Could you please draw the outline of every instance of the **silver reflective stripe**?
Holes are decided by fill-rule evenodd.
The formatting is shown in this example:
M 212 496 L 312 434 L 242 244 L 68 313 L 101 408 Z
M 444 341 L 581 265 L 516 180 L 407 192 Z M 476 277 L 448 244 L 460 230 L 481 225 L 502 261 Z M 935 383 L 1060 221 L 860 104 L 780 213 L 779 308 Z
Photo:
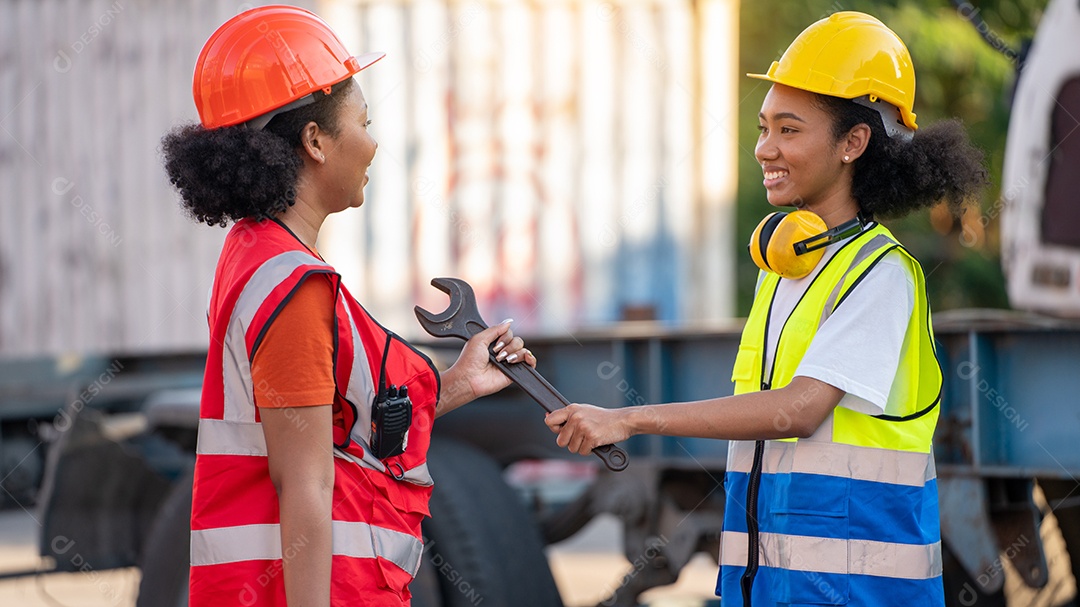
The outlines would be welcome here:
M 360 558 L 373 558 L 379 556 L 392 562 L 411 575 L 415 576 L 420 564 L 424 544 L 418 539 L 408 534 L 359 522 L 333 521 L 333 538 L 334 554 Z
M 421 486 L 433 486 L 433 482 L 426 462 L 416 467 L 406 470 L 393 469 L 388 471 L 386 466 L 379 460 L 373 456 L 365 445 L 364 454 L 362 459 L 335 447 L 333 456 L 351 461 L 363 467 L 381 472 L 392 473 L 396 478 Z
M 203 566 L 255 560 L 274 560 L 282 558 L 280 527 L 276 524 L 261 524 L 198 530 L 191 531 L 191 566 Z M 423 546 L 421 540 L 409 534 L 360 522 L 350 522 L 334 520 L 332 524 L 333 554 L 356 558 L 372 558 L 381 557 L 393 563 L 414 577 L 419 567 Z M 289 557 L 304 545 L 291 545 L 285 549 L 285 556 Z
M 915 487 L 922 487 L 936 475 L 932 454 L 863 447 L 830 442 L 803 439 L 796 441 L 766 441 L 762 470 L 764 474 L 793 473 L 816 474 Z M 734 441 L 730 444 L 727 471 L 748 473 L 752 466 L 754 447 L 753 441 Z
M 861 247 L 840 279 L 837 283 L 827 300 L 822 312 L 818 327 L 828 319 L 835 307 L 840 294 L 840 291 L 847 277 L 853 270 L 857 266 L 879 249 L 888 245 L 897 243 L 883 234 L 878 234 L 872 238 Z
M 336 447 L 334 450 L 334 456 L 343 459 L 351 461 L 363 467 L 381 472 L 386 472 L 386 468 L 381 461 L 374 457 L 367 447 L 365 442 L 363 450 L 363 458 L 359 458 Z
M 251 560 L 269 560 L 281 558 L 280 532 L 279 525 L 273 524 L 262 524 L 200 530 L 191 530 L 191 565 L 212 565 Z
M 252 320 L 271 292 L 299 267 L 304 265 L 321 266 L 332 272 L 331 266 L 306 253 L 298 251 L 291 251 L 274 256 L 266 261 L 257 269 L 244 286 L 231 314 L 223 348 L 224 420 L 255 422 L 255 408 L 252 403 L 253 391 L 250 365 L 245 337 Z
M 935 578 L 942 575 L 940 542 L 925 545 L 892 543 L 863 540 L 853 540 L 761 533 L 760 565 L 796 571 L 874 576 L 915 580 Z M 747 558 L 747 534 L 740 532 L 723 532 L 720 559 L 724 566 L 746 567 Z
M 238 422 L 200 418 L 196 452 L 202 455 L 230 455 L 267 457 L 265 438 L 261 424 L 254 422 Z M 405 471 L 392 470 L 400 479 L 421 486 L 431 486 L 433 482 L 426 463 Z M 364 460 L 335 448 L 334 453 L 335 457 L 355 463 L 363 467 L 383 473 L 387 472 L 386 467 L 366 451 Z
M 357 419 L 350 432 L 351 438 L 364 446 L 365 454 L 369 451 L 369 437 L 371 426 L 371 407 L 375 397 L 375 391 L 374 382 L 364 346 L 357 329 L 357 323 L 347 302 L 345 306 L 346 313 L 349 318 L 354 352 L 352 369 L 345 393 L 347 399 L 356 406 Z
M 199 424 L 196 453 L 202 455 L 224 455 L 267 456 L 265 437 L 261 424 L 254 422 L 240 422 L 210 419 L 200 419 Z
M 421 465 L 405 471 L 403 479 L 414 484 L 425 486 L 430 486 L 434 484 L 430 474 L 427 463 L 426 462 Z

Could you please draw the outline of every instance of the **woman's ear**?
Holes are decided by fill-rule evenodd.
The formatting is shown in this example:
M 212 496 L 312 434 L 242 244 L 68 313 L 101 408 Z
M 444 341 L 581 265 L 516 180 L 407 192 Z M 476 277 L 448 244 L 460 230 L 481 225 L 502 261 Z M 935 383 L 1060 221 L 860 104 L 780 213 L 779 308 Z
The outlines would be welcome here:
M 321 164 L 325 162 L 324 148 L 326 141 L 327 133 L 321 130 L 316 122 L 312 121 L 307 123 L 303 128 L 300 135 L 301 144 L 306 155 L 314 162 Z
M 868 145 L 872 132 L 868 125 L 860 123 L 852 128 L 845 137 L 842 142 L 842 149 L 841 154 L 844 158 L 846 162 L 853 162 L 864 153 Z

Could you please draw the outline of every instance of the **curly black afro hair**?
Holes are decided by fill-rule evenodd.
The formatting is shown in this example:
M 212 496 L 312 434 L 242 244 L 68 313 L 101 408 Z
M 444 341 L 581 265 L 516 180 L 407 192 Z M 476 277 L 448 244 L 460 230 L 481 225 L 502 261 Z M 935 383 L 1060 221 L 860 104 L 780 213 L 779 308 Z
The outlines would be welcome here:
M 988 173 L 983 161 L 983 152 L 971 144 L 959 120 L 946 120 L 918 130 L 909 143 L 888 137 L 879 112 L 849 100 L 817 94 L 818 105 L 833 117 L 832 134 L 839 140 L 858 124 L 867 124 L 872 132 L 866 151 L 854 163 L 852 194 L 866 215 L 881 219 L 899 218 L 917 210 L 945 202 L 955 215 L 960 215 L 966 206 L 977 199 L 988 182 Z
M 163 164 L 170 180 L 181 196 L 183 206 L 194 220 L 211 225 L 227 226 L 229 222 L 246 218 L 265 219 L 277 216 L 295 203 L 295 188 L 302 164 L 298 151 L 302 129 L 311 121 L 332 135 L 338 134 L 338 112 L 354 85 L 351 78 L 334 86 L 329 96 L 316 92 L 317 102 L 275 116 L 262 131 L 239 125 L 208 130 L 199 124 L 180 125 L 162 138 Z

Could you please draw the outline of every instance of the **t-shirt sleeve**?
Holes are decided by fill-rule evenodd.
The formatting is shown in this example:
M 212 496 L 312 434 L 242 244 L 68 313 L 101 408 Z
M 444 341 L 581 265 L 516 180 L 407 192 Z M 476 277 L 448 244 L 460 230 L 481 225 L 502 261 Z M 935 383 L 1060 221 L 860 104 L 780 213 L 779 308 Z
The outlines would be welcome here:
M 267 330 L 252 363 L 252 379 L 256 406 L 267 408 L 301 407 L 332 404 L 336 393 L 333 371 L 334 346 L 333 341 L 335 296 L 330 282 L 317 274 L 308 278 L 300 285 Z
M 848 293 L 847 297 L 819 329 L 794 375 L 815 378 L 846 392 L 839 405 L 865 414 L 876 415 L 884 413 L 899 363 L 909 320 L 914 307 L 914 282 L 909 270 L 898 254 L 889 253 Z

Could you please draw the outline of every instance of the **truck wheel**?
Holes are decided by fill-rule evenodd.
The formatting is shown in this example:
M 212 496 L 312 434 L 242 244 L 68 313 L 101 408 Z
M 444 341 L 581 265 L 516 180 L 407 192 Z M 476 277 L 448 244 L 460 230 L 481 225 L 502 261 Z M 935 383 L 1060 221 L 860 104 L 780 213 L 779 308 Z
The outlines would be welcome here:
M 422 560 L 420 569 L 409 587 L 411 594 L 411 607 L 442 607 L 443 603 L 439 579 L 439 575 L 431 561 L 431 552 L 425 551 Z
M 430 506 L 432 517 L 424 521 L 423 527 L 426 543 L 423 567 L 431 567 L 437 579 L 442 607 L 476 607 L 480 605 L 511 605 L 523 607 L 561 607 L 562 603 L 543 551 L 538 525 L 516 493 L 504 482 L 499 468 L 491 458 L 473 448 L 455 441 L 434 439 L 427 461 L 435 484 Z M 430 578 L 430 574 L 422 571 L 414 585 Z
M 173 485 L 154 521 L 150 533 L 143 548 L 141 569 L 142 573 L 136 607 L 188 607 L 188 575 L 190 564 L 190 523 L 194 469 L 192 468 Z

